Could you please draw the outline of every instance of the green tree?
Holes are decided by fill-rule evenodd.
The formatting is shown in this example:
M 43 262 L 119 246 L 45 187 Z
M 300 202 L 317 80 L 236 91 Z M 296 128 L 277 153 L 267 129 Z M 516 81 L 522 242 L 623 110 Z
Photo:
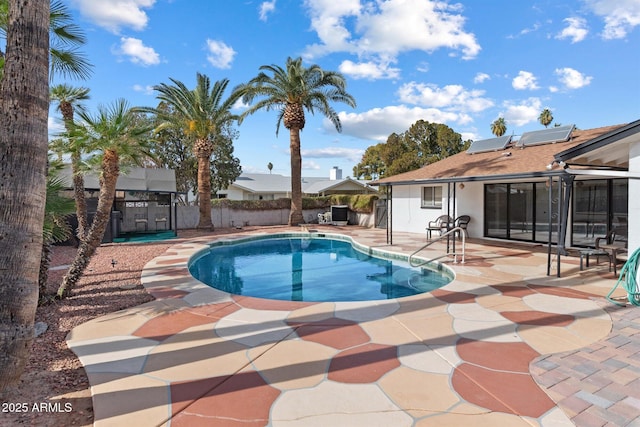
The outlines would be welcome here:
M 380 178 L 385 176 L 386 170 L 384 162 L 381 153 L 384 146 L 384 142 L 368 147 L 365 151 L 361 160 L 353 169 L 353 174 L 356 179 L 363 179 L 370 180 Z
M 72 173 L 72 179 L 76 209 L 76 213 L 78 224 L 77 236 L 79 240 L 85 239 L 87 230 L 88 230 L 87 211 L 84 186 L 84 178 L 82 168 L 82 155 L 85 148 L 79 145 L 80 139 L 70 140 L 67 138 L 60 138 L 59 141 L 63 145 L 57 149 L 70 154 Z M 65 84 L 54 85 L 50 90 L 50 100 L 57 103 L 56 109 L 61 112 L 66 131 L 71 132 L 73 128 L 74 116 L 74 112 L 76 108 L 83 109 L 82 102 L 89 99 L 89 89 L 84 87 L 75 87 Z
M 57 292 L 58 297 L 63 298 L 70 294 L 102 240 L 109 221 L 121 165 L 140 165 L 143 159 L 149 155 L 150 136 L 152 128 L 139 119 L 124 100 L 120 99 L 108 107 L 100 106 L 96 115 L 92 115 L 85 111 L 78 112 L 80 120 L 68 136 L 71 140 L 76 139 L 92 153 L 99 153 L 91 159 L 99 171 L 99 197 L 95 216 L 85 238 L 81 241 L 76 255 Z
M 497 137 L 503 136 L 506 132 L 507 128 L 505 119 L 502 117 L 500 117 L 493 122 L 492 121 L 491 128 L 491 132 Z
M 41 253 L 46 189 L 48 98 L 49 8 L 49 0 L 33 0 L 25 2 L 11 1 L 6 8 L 6 52 L 3 77 L 0 81 L 0 266 L 2 272 L 0 276 L 0 391 L 18 381 L 27 362 L 34 335 L 34 321 L 38 298 L 38 275 Z
M 305 109 L 312 114 L 318 110 L 333 123 L 337 131 L 341 133 L 342 127 L 337 112 L 331 107 L 330 102 L 342 102 L 355 108 L 356 102 L 352 95 L 346 92 L 346 80 L 340 73 L 323 70 L 319 65 L 304 66 L 301 58 L 294 59 L 288 58 L 284 68 L 277 65 L 264 65 L 259 68 L 261 72 L 247 83 L 239 86 L 235 91 L 243 96 L 243 101 L 250 104 L 257 98 L 261 98 L 241 115 L 240 122 L 247 116 L 261 110 L 278 110 L 276 130 L 277 136 L 281 122 L 290 132 L 291 189 L 291 210 L 288 225 L 297 225 L 304 222 L 302 207 L 301 171 L 302 166 L 300 132 L 305 127 Z
M 225 188 L 235 181 L 242 171 L 239 159 L 233 155 L 234 151 L 233 140 L 237 135 L 237 131 L 226 124 L 220 133 L 214 139 L 214 146 L 213 157 L 211 163 L 211 181 L 212 195 Z
M 547 108 L 543 109 L 538 118 L 539 122 L 547 128 L 549 124 L 553 121 L 553 116 L 551 111 Z
M 470 141 L 462 142 L 462 136 L 446 125 L 419 120 L 406 131 L 400 134 L 393 133 L 388 137 L 386 142 L 369 147 L 365 152 L 361 162 L 354 169 L 354 176 L 359 177 L 363 176 L 368 179 L 375 177 L 394 175 L 416 169 L 435 162 L 464 150 L 470 145 Z
M 80 79 L 87 79 L 91 74 L 92 66 L 85 55 L 80 51 L 80 47 L 86 44 L 86 37 L 81 27 L 73 23 L 72 16 L 65 4 L 61 1 L 52 1 L 48 7 L 49 13 L 50 45 L 49 49 L 50 79 L 55 75 Z M 6 38 L 8 23 L 8 8 L 9 0 L 0 0 L 0 38 Z M 2 62 L 3 52 L 0 50 L 0 79 L 2 76 Z
M 195 90 L 189 90 L 183 82 L 171 78 L 172 85 L 163 83 L 153 87 L 158 93 L 157 97 L 161 102 L 166 104 L 171 109 L 161 108 L 138 107 L 137 111 L 155 114 L 161 124 L 157 131 L 167 128 L 174 128 L 178 129 L 191 139 L 192 149 L 197 159 L 198 176 L 197 181 L 199 212 L 200 216 L 198 228 L 212 229 L 211 208 L 211 156 L 216 149 L 215 139 L 223 127 L 238 118 L 230 112 L 233 105 L 240 97 L 239 93 L 234 92 L 227 98 L 223 100 L 223 96 L 229 82 L 227 78 L 218 81 L 212 86 L 208 77 L 199 73 Z
M 270 174 L 271 174 L 273 167 L 273 165 L 270 161 L 267 166 L 268 169 Z

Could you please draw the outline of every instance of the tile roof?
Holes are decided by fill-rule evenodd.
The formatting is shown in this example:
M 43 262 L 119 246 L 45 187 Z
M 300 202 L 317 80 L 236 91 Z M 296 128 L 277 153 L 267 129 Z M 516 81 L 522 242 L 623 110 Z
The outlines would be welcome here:
M 513 144 L 505 150 L 471 154 L 462 152 L 415 170 L 377 180 L 369 185 L 408 184 L 419 181 L 441 180 L 445 181 L 466 180 L 473 178 L 480 178 L 499 177 L 516 175 L 529 176 L 551 174 L 545 167 L 554 160 L 554 155 L 625 125 L 616 125 L 585 130 L 574 130 L 569 141 L 521 148 L 517 147 Z

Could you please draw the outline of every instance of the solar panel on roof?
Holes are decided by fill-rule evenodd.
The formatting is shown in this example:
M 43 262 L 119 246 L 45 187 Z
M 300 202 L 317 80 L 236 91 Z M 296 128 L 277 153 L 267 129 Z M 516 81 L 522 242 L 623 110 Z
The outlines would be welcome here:
M 511 141 L 512 135 L 497 137 L 473 142 L 466 152 L 470 154 L 493 151 L 504 150 Z
M 516 147 L 521 147 L 567 141 L 569 138 L 575 126 L 573 125 L 569 125 L 536 131 L 527 132 L 523 133 L 521 137 L 516 143 Z

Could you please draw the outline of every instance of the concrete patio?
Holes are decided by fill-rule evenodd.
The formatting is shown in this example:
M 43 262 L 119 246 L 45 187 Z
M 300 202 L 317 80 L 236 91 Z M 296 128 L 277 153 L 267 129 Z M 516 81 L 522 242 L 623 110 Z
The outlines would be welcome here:
M 180 241 L 147 265 L 142 275 L 143 285 L 157 300 L 79 325 L 68 335 L 68 346 L 79 356 L 91 384 L 96 425 L 247 426 L 550 426 L 617 426 L 640 425 L 640 307 L 616 307 L 603 298 L 616 283 L 605 262 L 580 271 L 578 257 L 562 257 L 562 278 L 546 275 L 547 253 L 537 248 L 494 246 L 484 242 L 466 242 L 466 263 L 453 263 L 449 257 L 441 260 L 457 274 L 454 281 L 434 292 L 401 299 L 365 302 L 312 303 L 267 300 L 226 294 L 201 284 L 187 272 L 188 258 L 214 240 L 301 230 L 277 226 Z M 394 233 L 394 246 L 386 243 L 386 230 L 351 227 L 313 226 L 319 232 L 344 234 L 369 247 L 407 255 L 425 243 L 425 235 Z M 442 255 L 445 244 L 439 241 L 421 254 L 426 258 Z

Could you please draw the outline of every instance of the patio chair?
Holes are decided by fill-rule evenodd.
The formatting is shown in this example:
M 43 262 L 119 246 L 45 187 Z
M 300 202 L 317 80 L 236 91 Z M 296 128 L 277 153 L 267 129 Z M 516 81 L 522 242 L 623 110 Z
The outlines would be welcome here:
M 155 217 L 156 230 L 158 230 L 158 223 L 163 223 L 164 225 L 164 230 L 167 230 L 167 216 L 162 214 L 156 214 Z
M 444 229 L 445 233 L 453 223 L 453 219 L 448 215 L 442 215 L 432 221 L 429 221 L 426 229 L 427 233 L 427 238 L 430 239 L 432 238 L 432 232 L 437 230 L 440 235 L 442 235 Z
M 137 230 L 138 224 L 142 224 L 144 226 L 144 230 L 147 231 L 148 229 L 148 220 L 146 214 L 135 214 L 134 217 L 135 227 L 137 232 Z
M 619 261 L 624 261 L 624 255 L 627 251 L 627 237 L 628 231 L 626 226 L 619 226 L 611 229 L 605 236 L 596 238 L 595 241 L 595 250 L 601 250 L 608 253 L 609 259 L 609 272 L 613 268 L 614 275 L 617 275 L 617 265 Z
M 458 228 L 458 227 L 462 229 L 464 233 L 466 238 L 468 238 L 469 237 L 467 229 L 467 227 L 471 219 L 469 215 L 462 215 L 458 217 L 457 217 L 454 222 L 454 227 Z M 457 238 L 461 238 L 460 233 L 459 231 L 456 231 Z

